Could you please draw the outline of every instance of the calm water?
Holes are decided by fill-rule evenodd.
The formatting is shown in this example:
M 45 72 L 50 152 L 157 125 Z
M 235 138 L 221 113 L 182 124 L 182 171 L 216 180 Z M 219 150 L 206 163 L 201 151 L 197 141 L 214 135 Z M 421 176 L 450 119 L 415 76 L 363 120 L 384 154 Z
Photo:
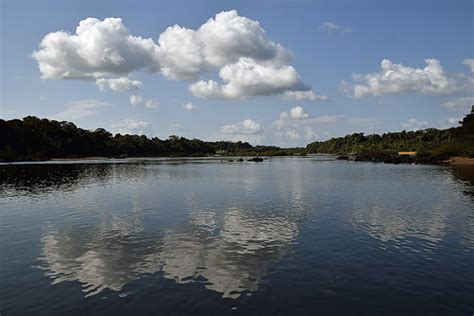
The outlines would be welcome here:
M 0 311 L 2 316 L 18 314 L 171 314 L 248 314 L 431 315 L 472 315 L 474 311 L 474 169 L 430 166 L 353 163 L 308 157 L 304 158 L 273 158 L 261 163 L 228 163 L 215 160 L 128 161 L 15 165 L 0 165 Z

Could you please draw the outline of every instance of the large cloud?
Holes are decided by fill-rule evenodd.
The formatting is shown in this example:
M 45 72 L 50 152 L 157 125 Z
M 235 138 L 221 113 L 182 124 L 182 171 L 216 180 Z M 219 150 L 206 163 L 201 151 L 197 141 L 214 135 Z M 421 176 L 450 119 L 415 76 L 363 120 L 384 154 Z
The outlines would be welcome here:
M 188 29 L 177 25 L 168 28 L 159 36 L 160 59 L 164 75 L 174 79 L 186 79 L 195 78 L 200 74 L 210 69 L 221 67 L 228 64 L 237 62 L 242 57 L 247 57 L 263 63 L 267 62 L 281 64 L 289 60 L 290 53 L 281 46 L 267 39 L 265 32 L 258 22 L 238 15 L 236 10 L 218 13 L 215 17 L 210 19 L 197 30 Z
M 280 45 L 268 39 L 259 22 L 238 15 L 237 11 L 233 10 L 219 13 L 195 30 L 176 25 L 168 27 L 159 37 L 157 43 L 152 39 L 132 35 L 120 18 L 108 18 L 100 20 L 91 17 L 81 21 L 74 34 L 61 31 L 50 33 L 44 37 L 38 50 L 31 55 L 37 60 L 42 77 L 46 79 L 99 79 L 106 87 L 110 78 L 123 77 L 142 69 L 161 73 L 169 79 L 198 79 L 200 75 L 220 68 L 219 75 L 225 83 L 220 85 L 214 81 L 200 81 L 189 88 L 195 95 L 206 98 L 238 99 L 250 96 L 278 94 L 291 91 L 302 91 L 288 96 L 300 99 L 317 100 L 325 97 L 315 95 L 308 86 L 303 85 L 299 75 L 289 63 L 291 53 Z
M 300 90 L 307 89 L 302 82 L 299 75 L 292 66 L 287 66 L 263 65 L 250 58 L 242 58 L 236 63 L 224 66 L 220 71 L 219 75 L 226 84 L 220 84 L 213 80 L 205 81 L 200 81 L 190 86 L 190 90 L 195 96 L 210 99 L 240 99 L 252 96 L 257 96 L 279 94 L 289 90 Z
M 45 36 L 40 44 L 40 49 L 32 54 L 33 58 L 37 60 L 42 77 L 46 79 L 90 79 L 104 77 L 110 77 L 126 75 L 133 71 L 144 68 L 155 70 L 159 68 L 156 59 L 158 47 L 151 39 L 145 39 L 131 35 L 129 31 L 123 24 L 121 18 L 107 18 L 102 21 L 94 18 L 88 18 L 79 22 L 75 35 L 63 31 L 53 32 Z
M 351 94 L 358 98 L 368 96 L 380 96 L 386 94 L 416 93 L 429 94 L 448 94 L 456 92 L 462 89 L 462 88 L 456 77 L 448 75 L 443 69 L 439 61 L 435 59 L 425 59 L 426 67 L 422 68 L 413 68 L 404 66 L 401 64 L 393 64 L 388 58 L 381 61 L 381 72 L 364 75 L 353 75 L 354 84 L 349 84 L 343 81 L 343 87 Z

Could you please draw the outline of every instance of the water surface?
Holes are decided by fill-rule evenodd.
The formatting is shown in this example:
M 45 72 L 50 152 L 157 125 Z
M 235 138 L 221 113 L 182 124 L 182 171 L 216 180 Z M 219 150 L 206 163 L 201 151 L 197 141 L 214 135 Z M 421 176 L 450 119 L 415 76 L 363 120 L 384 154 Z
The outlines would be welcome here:
M 474 311 L 474 172 L 472 167 L 454 168 L 450 167 L 342 162 L 326 157 L 272 158 L 261 163 L 230 163 L 216 159 L 148 159 L 64 162 L 0 165 L 0 311 L 2 315 L 25 314 L 196 314 L 286 314 L 441 315 L 471 315 Z

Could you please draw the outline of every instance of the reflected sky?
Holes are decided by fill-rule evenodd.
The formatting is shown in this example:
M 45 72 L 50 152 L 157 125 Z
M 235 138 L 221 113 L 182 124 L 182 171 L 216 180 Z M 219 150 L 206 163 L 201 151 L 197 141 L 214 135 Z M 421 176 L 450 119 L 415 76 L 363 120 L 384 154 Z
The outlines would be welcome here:
M 471 171 L 430 166 L 369 164 L 315 159 L 311 158 L 272 158 L 262 163 L 231 164 L 214 160 L 195 163 L 187 161 L 174 163 L 142 161 L 130 163 L 0 166 L 0 231 L 2 259 L 0 275 L 5 286 L 0 295 L 0 305 L 14 311 L 25 311 L 21 295 L 28 296 L 29 311 L 55 298 L 47 294 L 56 289 L 79 302 L 100 299 L 107 303 L 114 295 L 123 300 L 145 298 L 161 288 L 167 293 L 163 299 L 149 298 L 165 305 L 170 299 L 179 304 L 183 289 L 196 291 L 185 295 L 191 304 L 222 304 L 213 297 L 234 302 L 258 302 L 272 299 L 272 305 L 278 306 L 295 293 L 294 302 L 313 299 L 345 301 L 355 292 L 359 301 L 373 302 L 374 292 L 393 297 L 382 284 L 391 283 L 399 293 L 416 293 L 416 297 L 430 297 L 430 279 L 435 279 L 462 300 L 469 294 L 461 291 L 460 283 L 474 290 L 474 279 L 464 278 L 474 257 L 474 221 Z M 385 310 L 388 304 L 379 298 L 380 310 Z M 151 292 L 144 292 L 144 278 Z M 469 306 L 467 298 L 460 306 Z

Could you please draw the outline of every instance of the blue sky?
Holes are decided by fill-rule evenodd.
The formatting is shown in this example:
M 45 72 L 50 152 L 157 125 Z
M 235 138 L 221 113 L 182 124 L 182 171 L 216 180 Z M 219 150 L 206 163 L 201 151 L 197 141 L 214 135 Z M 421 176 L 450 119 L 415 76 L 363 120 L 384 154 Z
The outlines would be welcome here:
M 208 140 L 246 140 L 250 142 L 286 146 L 302 146 L 312 141 L 357 132 L 367 133 L 453 126 L 473 105 L 474 5 L 472 1 L 179 1 L 16 1 L 2 0 L 1 5 L 1 102 L 0 117 L 4 119 L 19 118 L 29 115 L 72 121 L 81 127 L 91 129 L 103 127 L 114 132 L 142 133 L 166 139 L 171 134 Z M 76 27 L 88 18 L 87 31 L 78 37 Z M 45 35 L 65 30 L 61 38 L 44 41 Z M 166 31 L 173 24 L 181 27 Z M 122 20 L 105 20 L 112 17 Z

